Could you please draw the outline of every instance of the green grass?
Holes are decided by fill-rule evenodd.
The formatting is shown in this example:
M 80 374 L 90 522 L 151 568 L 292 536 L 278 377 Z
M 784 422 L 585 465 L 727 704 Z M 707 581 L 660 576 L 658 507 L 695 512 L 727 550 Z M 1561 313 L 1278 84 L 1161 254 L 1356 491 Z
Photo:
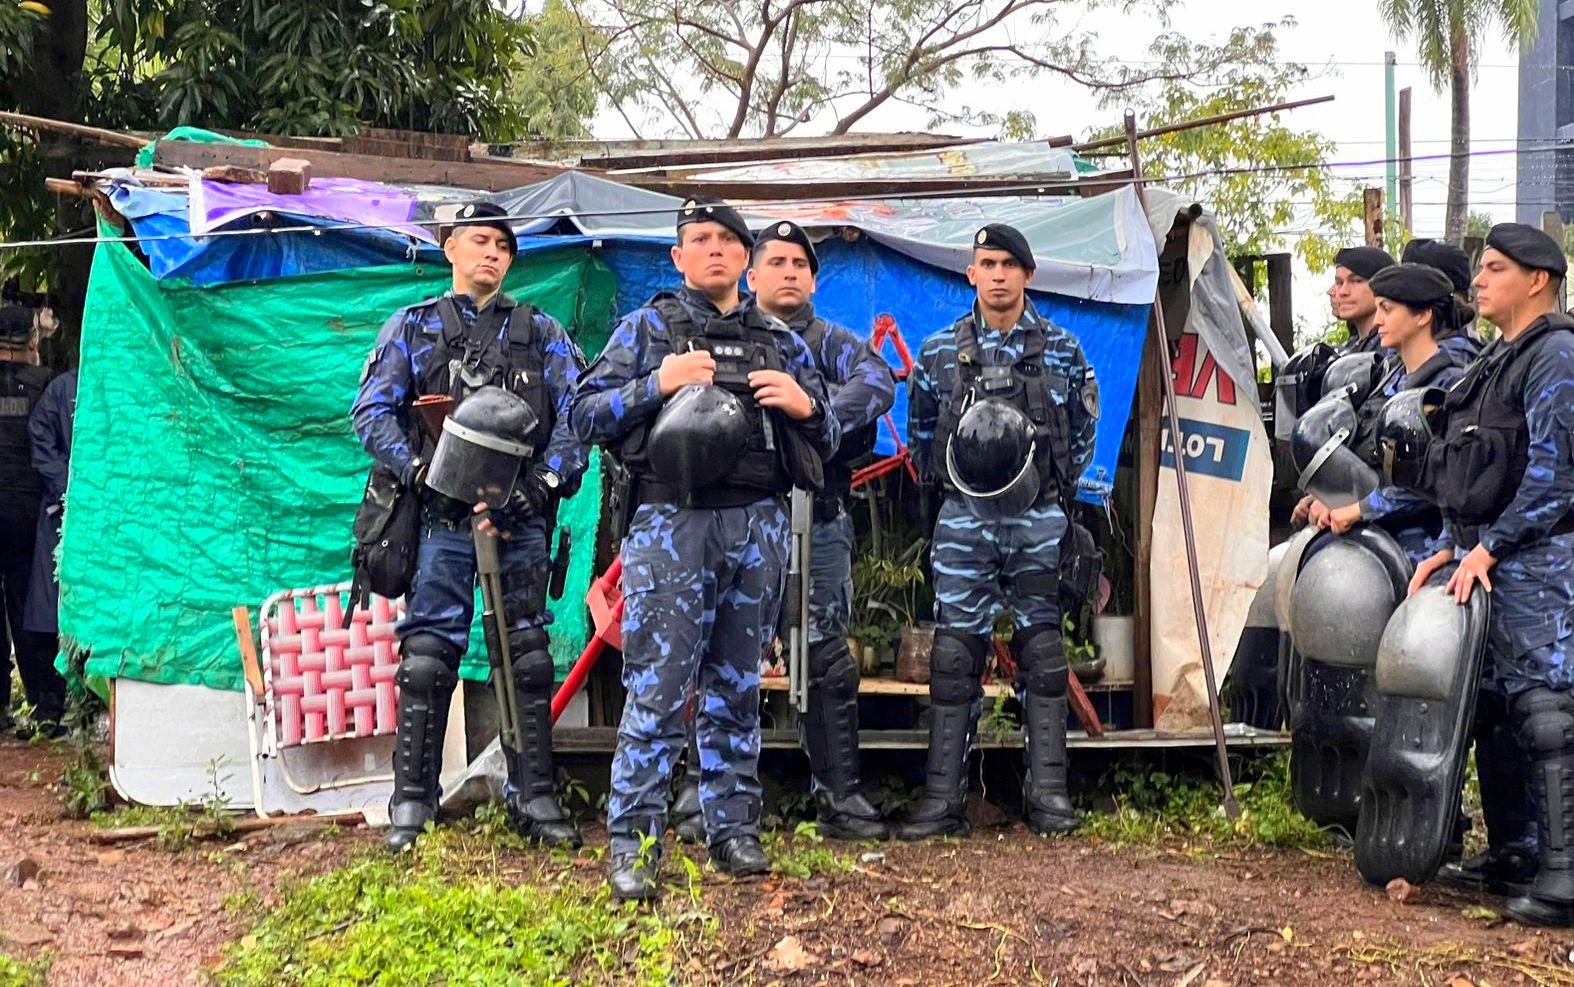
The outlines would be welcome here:
M 855 866 L 853 857 L 837 852 L 825 843 L 824 838 L 820 836 L 814 822 L 799 823 L 791 835 L 781 831 L 766 832 L 762 842 L 771 861 L 771 869 L 776 874 L 804 879 L 817 875 L 851 871 Z
M 1316 849 L 1327 845 L 1326 832 L 1295 810 L 1290 795 L 1287 752 L 1247 762 L 1233 787 L 1243 812 L 1237 820 L 1228 819 L 1221 808 L 1222 789 L 1212 776 L 1178 775 L 1132 766 L 1120 766 L 1107 775 L 1101 786 L 1117 803 L 1114 813 L 1088 813 L 1080 834 L 1119 845 L 1155 845 L 1179 840 L 1217 846 Z
M 709 934 L 715 925 L 691 910 L 677 915 L 671 908 L 686 905 L 688 895 L 669 893 L 663 907 L 644 909 L 611 901 L 599 869 L 581 876 L 566 855 L 525 857 L 499 851 L 509 848 L 484 818 L 476 826 L 441 828 L 424 836 L 415 854 L 393 858 L 374 850 L 338 869 L 289 885 L 246 936 L 228 948 L 225 962 L 213 975 L 219 987 L 270 987 L 282 983 L 307 987 L 376 983 L 380 987 L 511 984 L 550 985 L 605 983 L 656 985 L 674 982 L 674 965 L 679 946 Z M 683 880 L 678 860 L 663 868 L 666 880 Z
M 43 987 L 46 981 L 46 975 L 54 959 L 47 953 L 30 960 L 19 959 L 0 953 L 0 987 Z

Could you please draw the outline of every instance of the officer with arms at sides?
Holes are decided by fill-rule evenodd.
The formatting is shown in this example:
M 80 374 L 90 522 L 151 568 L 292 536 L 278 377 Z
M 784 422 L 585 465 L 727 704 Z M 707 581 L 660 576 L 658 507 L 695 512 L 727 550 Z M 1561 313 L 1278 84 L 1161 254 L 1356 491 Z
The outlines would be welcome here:
M 1035 833 L 1067 833 L 1079 823 L 1068 796 L 1066 736 L 1068 669 L 1061 638 L 1060 573 L 1070 525 L 1065 509 L 1093 455 L 1098 409 L 1098 384 L 1076 338 L 1038 313 L 1025 293 L 1036 264 L 1026 239 L 1011 226 L 990 223 L 977 233 L 967 275 L 977 294 L 972 311 L 925 342 L 910 381 L 909 435 L 914 461 L 926 483 L 944 486 L 945 498 L 936 527 L 932 557 L 937 626 L 931 658 L 931 722 L 925 789 L 896 830 L 897 837 L 912 840 L 971 832 L 964 814 L 967 759 L 980 714 L 984 673 L 997 614 L 1009 605 L 1017 621 L 1012 641 L 1027 737 L 1026 815 Z
M 476 587 L 476 555 L 471 526 L 473 505 L 456 502 L 424 485 L 435 447 L 412 405 L 418 397 L 442 395 L 460 403 L 485 386 L 501 387 L 527 402 L 537 423 L 528 436 L 514 437 L 539 451 L 522 470 L 506 504 L 494 505 L 490 520 L 502 535 L 501 568 L 523 749 L 505 752 L 508 769 L 504 803 L 511 826 L 524 837 L 551 846 L 579 846 L 578 830 L 557 801 L 552 757 L 550 704 L 555 675 L 547 630 L 553 616 L 546 606 L 551 528 L 558 501 L 576 490 L 587 464 L 587 448 L 568 427 L 568 403 L 584 363 L 581 352 L 555 320 L 500 290 L 518 245 L 503 209 L 487 202 L 464 205 L 443 246 L 454 278 L 450 292 L 397 311 L 382 328 L 352 410 L 354 430 L 374 460 L 373 484 L 381 472 L 420 496 L 422 512 L 414 580 L 398 633 L 401 643 L 395 778 L 387 846 L 395 851 L 409 846 L 437 813 L 442 745 L 451 698 L 470 635 Z
M 1485 853 L 1442 872 L 1448 882 L 1509 895 L 1506 912 L 1525 924 L 1574 927 L 1574 564 L 1574 346 L 1574 321 L 1556 309 L 1567 267 L 1560 245 L 1533 226 L 1511 223 L 1492 228 L 1475 282 L 1480 313 L 1501 331 L 1447 394 L 1430 427 L 1425 482 L 1443 512 L 1448 531 L 1442 549 L 1418 566 L 1410 591 L 1421 591 L 1433 571 L 1456 558 L 1461 561 L 1444 589 L 1463 604 L 1477 584 L 1492 594 L 1487 667 L 1478 705 L 1477 754 L 1489 848 Z
M 1359 422 L 1354 440 L 1355 452 L 1374 469 L 1380 466 L 1376 437 L 1377 418 L 1386 402 L 1399 392 L 1415 388 L 1447 388 L 1461 378 L 1466 361 L 1440 346 L 1439 340 L 1454 332 L 1464 314 L 1459 310 L 1449 278 L 1439 270 L 1422 264 L 1404 263 L 1382 269 L 1368 285 L 1376 297 L 1375 332 L 1383 349 L 1396 352 L 1397 358 L 1357 411 Z M 1396 538 L 1414 564 L 1433 554 L 1443 523 L 1436 506 L 1416 494 L 1387 485 L 1371 492 L 1359 502 L 1331 510 L 1315 500 L 1309 513 L 1313 523 L 1342 535 L 1360 520 L 1375 522 Z
M 776 631 L 790 536 L 785 498 L 793 486 L 817 490 L 841 435 L 812 354 L 799 336 L 738 290 L 753 239 L 741 215 L 719 201 L 693 198 L 679 210 L 672 260 L 684 281 L 677 293 L 661 293 L 618 322 L 604 351 L 583 376 L 570 415 L 581 440 L 606 446 L 632 478 L 636 509 L 621 547 L 625 705 L 612 770 L 608 816 L 613 896 L 624 899 L 654 898 L 672 773 L 684 745 L 684 709 L 697 682 L 696 732 L 700 757 L 700 798 L 713 866 L 735 875 L 764 874 L 769 865 L 758 836 L 763 796 L 759 780 L 759 662 Z

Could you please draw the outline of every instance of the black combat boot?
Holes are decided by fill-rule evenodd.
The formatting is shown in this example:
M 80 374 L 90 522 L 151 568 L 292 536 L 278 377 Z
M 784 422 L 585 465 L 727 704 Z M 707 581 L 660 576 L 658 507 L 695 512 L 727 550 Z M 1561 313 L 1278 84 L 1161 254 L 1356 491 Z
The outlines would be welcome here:
M 802 724 L 802 739 L 814 777 L 819 833 L 830 838 L 856 840 L 881 840 L 891 835 L 889 826 L 862 792 L 857 707 L 858 673 L 844 641 L 838 640 L 813 647 L 810 653 L 809 707 Z
M 1066 730 L 1068 706 L 1066 696 L 1050 697 L 1027 693 L 1021 697 L 1027 737 L 1026 746 L 1027 780 L 1024 789 L 1025 812 L 1030 830 L 1041 835 L 1053 835 L 1073 832 L 1081 822 L 1068 796 Z
M 447 724 L 450 700 L 458 678 L 444 659 L 451 656 L 457 666 L 458 656 L 448 643 L 422 633 L 407 639 L 397 674 L 399 690 L 397 732 L 394 759 L 394 788 L 389 805 L 389 828 L 384 844 L 394 852 L 410 847 L 428 823 L 436 819 L 440 792 L 438 780 L 443 740 Z
M 651 840 L 643 850 L 615 850 L 610 856 L 609 877 L 612 897 L 619 900 L 650 901 L 659 895 L 658 877 L 662 855 L 662 846 L 659 840 Z M 661 819 L 632 820 L 629 829 L 633 833 L 661 833 L 665 827 Z
M 1529 691 L 1513 699 L 1514 719 L 1521 748 L 1530 755 L 1530 788 L 1538 813 L 1539 869 L 1527 893 L 1508 900 L 1504 910 L 1522 924 L 1551 927 L 1574 927 L 1574 695 L 1542 688 Z
M 523 838 L 549 847 L 576 848 L 583 842 L 572 818 L 562 807 L 556 795 L 552 751 L 551 694 L 554 672 L 546 634 L 537 628 L 513 634 L 516 657 L 513 662 L 516 704 L 519 715 L 521 751 L 505 750 L 510 791 L 505 797 L 505 808 L 511 827 Z
M 1530 794 L 1527 776 L 1528 761 L 1507 718 L 1502 699 L 1490 693 L 1483 693 L 1478 700 L 1477 713 L 1476 764 L 1488 849 L 1463 861 L 1446 863 L 1439 871 L 1437 881 L 1459 890 L 1509 897 L 1525 895 L 1538 870 L 1536 810 Z
M 898 839 L 911 841 L 940 836 L 968 836 L 972 831 L 965 814 L 967 759 L 978 717 L 977 704 L 963 706 L 935 704 L 931 705 L 930 737 L 924 794 L 912 804 L 894 831 Z
M 710 849 L 710 860 L 717 871 L 737 877 L 754 876 L 768 873 L 770 868 L 769 860 L 758 837 L 754 835 L 738 835 L 722 841 Z

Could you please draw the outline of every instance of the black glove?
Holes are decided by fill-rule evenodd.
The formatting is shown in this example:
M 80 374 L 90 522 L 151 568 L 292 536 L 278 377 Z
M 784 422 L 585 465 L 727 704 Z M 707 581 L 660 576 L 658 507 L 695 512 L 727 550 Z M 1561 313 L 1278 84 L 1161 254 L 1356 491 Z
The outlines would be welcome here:
M 553 472 L 539 465 L 517 479 L 510 497 L 509 508 L 519 513 L 540 516 L 545 515 L 558 494 L 556 476 Z

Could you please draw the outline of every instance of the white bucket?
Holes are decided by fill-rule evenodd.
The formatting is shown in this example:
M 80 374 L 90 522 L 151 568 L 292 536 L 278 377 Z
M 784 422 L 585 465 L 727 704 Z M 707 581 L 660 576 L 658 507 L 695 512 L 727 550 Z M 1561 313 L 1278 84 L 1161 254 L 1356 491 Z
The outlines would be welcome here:
M 1104 678 L 1106 682 L 1119 683 L 1133 682 L 1135 675 L 1134 634 L 1135 630 L 1135 617 L 1130 615 L 1096 615 L 1093 620 L 1093 635 L 1098 654 L 1105 659 L 1106 665 Z

